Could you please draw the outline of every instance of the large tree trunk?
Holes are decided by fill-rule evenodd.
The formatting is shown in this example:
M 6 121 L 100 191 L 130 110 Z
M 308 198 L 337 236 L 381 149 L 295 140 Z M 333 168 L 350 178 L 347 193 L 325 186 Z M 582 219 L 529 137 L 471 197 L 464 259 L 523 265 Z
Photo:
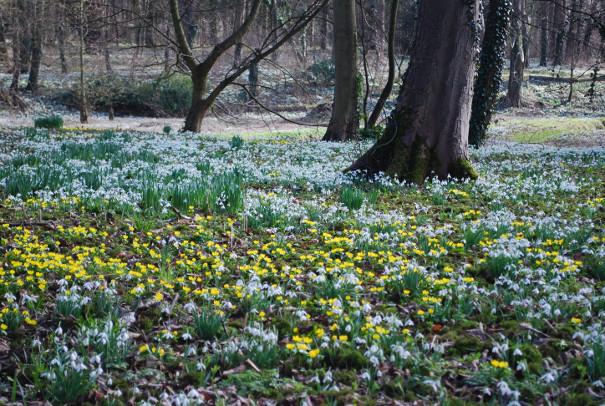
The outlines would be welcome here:
M 400 91 L 396 107 L 391 115 L 383 137 L 367 152 L 350 166 L 349 170 L 363 170 L 370 176 L 382 172 L 391 176 L 421 184 L 433 172 L 440 178 L 445 179 L 450 175 L 458 178 L 477 177 L 468 160 L 468 136 L 473 88 L 475 48 L 475 34 L 471 18 L 479 19 L 479 0 L 471 10 L 467 0 L 425 0 L 419 3 L 418 26 L 415 43 L 411 53 L 410 64 Z
M 525 64 L 523 49 L 523 41 L 522 24 L 520 16 L 523 16 L 524 0 L 513 0 L 513 8 L 514 12 L 511 27 L 512 44 L 510 58 L 509 78 L 506 99 L 507 106 L 514 107 L 521 107 L 522 94 L 521 93 Z
M 355 137 L 359 126 L 357 76 L 357 51 L 356 28 L 355 0 L 334 0 L 333 4 L 334 14 L 334 41 L 335 83 L 334 100 L 331 119 L 323 140 L 328 141 L 342 141 L 351 139 Z
M 491 0 L 489 4 L 484 36 L 479 59 L 478 73 L 475 81 L 469 134 L 469 143 L 477 147 L 485 141 L 487 129 L 491 120 L 492 111 L 497 99 L 498 93 L 502 80 L 502 73 L 511 9 L 510 0 Z
M 391 93 L 394 82 L 396 66 L 395 65 L 394 43 L 397 20 L 397 13 L 399 0 L 391 0 L 391 7 L 389 19 L 388 46 L 388 60 L 389 68 L 387 82 L 381 93 L 371 114 L 365 127 L 369 129 L 375 127 L 386 102 Z

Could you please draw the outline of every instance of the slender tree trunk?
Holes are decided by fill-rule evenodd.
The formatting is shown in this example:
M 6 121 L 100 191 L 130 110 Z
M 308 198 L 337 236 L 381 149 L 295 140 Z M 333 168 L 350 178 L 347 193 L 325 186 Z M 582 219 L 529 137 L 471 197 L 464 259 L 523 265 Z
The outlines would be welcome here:
M 366 128 L 370 129 L 375 127 L 386 102 L 392 91 L 394 82 L 396 69 L 394 48 L 395 34 L 397 22 L 397 16 L 399 0 L 391 0 L 391 4 L 389 20 L 388 39 L 388 62 L 389 66 L 387 82 L 381 93 L 371 114 L 368 120 Z
M 521 21 L 521 32 L 523 37 L 522 42 L 523 46 L 524 66 L 528 69 L 530 62 L 530 47 L 531 27 L 532 23 L 531 18 L 532 13 L 531 8 L 528 12 L 528 4 L 531 5 L 527 0 L 520 0 L 522 3 L 522 14 L 520 15 Z
M 258 96 L 259 82 L 259 68 L 258 63 L 253 63 L 250 67 L 248 73 L 248 81 L 250 89 L 249 89 L 251 97 L 255 98 Z
M 198 27 L 195 23 L 193 13 L 193 6 L 194 8 L 193 0 L 182 0 L 185 6 L 180 8 L 184 10 L 183 17 L 183 23 L 185 30 L 186 38 L 188 43 L 190 47 L 193 47 L 193 43 L 197 37 L 198 31 Z
M 470 18 L 479 19 L 479 1 L 472 3 L 474 7 L 470 9 L 469 2 L 461 0 L 424 0 L 419 3 L 418 28 L 408 70 L 401 88 L 396 107 L 391 115 L 383 136 L 374 146 L 354 163 L 348 170 L 363 170 L 370 176 L 382 172 L 400 179 L 421 183 L 433 172 L 444 180 L 449 175 L 459 178 L 477 177 L 468 160 L 468 135 L 473 87 L 476 34 L 473 30 Z
M 38 90 L 39 74 L 42 55 L 42 36 L 41 27 L 42 21 L 41 17 L 44 7 L 44 1 L 34 3 L 31 11 L 33 15 L 32 34 L 32 51 L 27 88 L 25 88 L 35 94 Z
M 587 21 L 583 38 L 583 50 L 585 54 L 590 55 L 590 44 L 593 32 L 596 27 L 594 21 Z M 594 1 L 591 8 L 590 13 L 593 15 L 597 15 L 599 3 L 598 1 Z M 605 2 L 603 4 L 605 7 Z M 605 38 L 602 39 L 605 41 Z
M 327 50 L 328 46 L 328 39 L 329 17 L 329 7 L 324 7 L 321 13 L 320 30 L 320 46 L 321 50 Z
M 242 7 L 237 7 L 235 11 L 234 18 L 234 22 L 233 26 L 236 27 L 242 24 L 244 17 L 245 11 L 247 4 L 247 0 Z M 243 44 L 239 40 L 235 45 L 234 49 L 233 66 L 237 66 L 241 63 L 242 51 Z
M 84 56 L 85 44 L 84 37 L 85 25 L 85 21 L 84 4 L 85 0 L 80 0 L 79 33 L 79 50 L 80 84 L 80 122 L 84 124 L 84 123 L 88 123 L 88 105 L 85 85 L 84 68 Z
M 111 26 L 108 23 L 111 11 L 110 5 L 108 1 L 106 1 L 105 10 L 105 17 L 107 24 L 103 30 L 104 39 L 103 48 L 105 67 L 106 72 L 109 74 L 113 73 L 111 62 L 111 55 L 109 47 L 111 42 L 110 39 L 111 34 L 110 33 Z M 151 30 L 151 28 L 148 29 Z
M 552 42 L 554 48 L 553 51 L 553 65 L 557 66 L 561 65 L 563 56 L 563 49 L 565 34 L 565 26 L 566 22 L 565 13 L 565 0 L 559 0 L 559 2 L 555 3 L 554 12 L 554 27 L 553 25 L 554 40 L 550 42 Z
M 6 33 L 6 27 L 4 19 L 4 16 L 0 15 L 0 63 L 4 63 L 8 64 L 9 62 L 9 57 L 8 48 L 6 42 L 5 31 Z
M 36 94 L 38 90 L 39 74 L 40 69 L 42 54 L 42 41 L 40 29 L 37 27 L 33 27 L 32 52 L 27 89 Z
M 492 112 L 497 100 L 499 89 L 502 82 L 502 75 L 511 9 L 511 0 L 491 0 L 489 4 L 485 26 L 485 32 L 479 58 L 478 74 L 475 80 L 469 135 L 469 143 L 477 147 L 485 141 L 487 129 L 491 120 Z
M 569 14 L 569 21 L 567 27 L 567 32 L 565 36 L 565 40 L 564 61 L 567 63 L 571 63 L 573 58 L 575 57 L 576 51 L 577 40 L 575 36 L 576 27 L 577 23 L 577 16 L 575 12 L 571 11 Z M 577 0 L 572 0 L 571 5 L 571 10 L 576 10 L 581 2 L 579 4 Z
M 342 141 L 352 139 L 356 137 L 359 122 L 358 107 L 357 68 L 357 50 L 355 0 L 334 0 L 333 4 L 334 10 L 334 39 L 335 81 L 334 100 L 331 119 L 323 140 L 328 141 Z
M 21 70 L 21 57 L 20 53 L 22 49 L 20 45 L 18 29 L 12 44 L 13 61 L 12 72 L 12 79 L 10 87 L 11 92 L 15 92 L 19 90 L 19 86 Z
M 541 3 L 540 8 L 540 46 L 540 66 L 546 67 L 548 63 L 548 51 L 549 47 L 548 40 L 548 27 L 549 23 L 548 12 L 548 3 Z
M 510 58 L 509 77 L 506 100 L 506 104 L 511 107 L 521 107 L 522 94 L 521 93 L 525 64 L 523 50 L 522 20 L 518 17 L 523 15 L 523 4 L 524 0 L 513 0 L 513 18 L 511 26 L 511 30 L 512 44 Z
M 59 19 L 57 27 L 57 38 L 59 54 L 61 69 L 62 74 L 67 74 L 68 70 L 66 57 L 65 50 L 65 17 L 66 9 L 65 0 L 61 0 L 58 7 Z

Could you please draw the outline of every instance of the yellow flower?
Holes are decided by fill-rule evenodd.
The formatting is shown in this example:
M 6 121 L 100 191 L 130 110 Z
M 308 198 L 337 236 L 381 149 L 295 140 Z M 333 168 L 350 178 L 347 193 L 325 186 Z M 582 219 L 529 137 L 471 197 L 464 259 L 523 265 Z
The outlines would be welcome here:
M 319 349 L 314 349 L 310 351 L 309 352 L 308 354 L 311 359 L 315 358 L 319 355 L 320 351 Z
M 500 368 L 505 369 L 503 368 L 508 368 L 509 366 L 508 362 L 499 360 L 491 360 L 490 362 L 491 366 L 495 367 L 496 368 Z
M 579 324 L 583 321 L 581 319 L 576 317 L 572 317 L 571 319 L 571 323 L 575 324 Z
M 143 344 L 145 345 L 140 346 L 138 352 L 141 353 L 145 353 L 149 351 L 149 345 L 147 344 Z
M 154 299 L 159 302 L 163 300 L 164 296 L 161 292 L 157 292 L 154 296 Z
M 5 331 L 9 328 L 8 327 L 6 324 L 2 323 L 1 325 L 0 323 L 0 329 L 4 331 Z

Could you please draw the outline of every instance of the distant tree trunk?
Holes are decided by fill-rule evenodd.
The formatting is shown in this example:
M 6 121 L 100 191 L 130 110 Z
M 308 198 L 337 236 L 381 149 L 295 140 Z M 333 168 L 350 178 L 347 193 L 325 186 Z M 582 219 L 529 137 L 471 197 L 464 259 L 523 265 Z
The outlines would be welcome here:
M 511 10 L 511 0 L 490 0 L 485 25 L 485 32 L 479 58 L 478 73 L 475 81 L 470 122 L 469 141 L 470 145 L 479 146 L 485 141 L 487 129 L 491 120 L 492 112 L 497 100 L 498 93 L 502 80 L 502 76 Z
M 593 32 L 595 27 L 595 22 L 588 20 L 585 25 L 582 43 L 583 52 L 588 55 L 590 54 L 590 43 Z M 594 1 L 590 10 L 590 14 L 596 15 L 598 11 L 598 2 Z
M 26 89 L 34 93 L 38 92 L 39 72 L 41 63 L 42 53 L 42 41 L 40 29 L 36 23 L 33 28 L 32 43 L 32 54 L 27 87 Z
M 21 57 L 20 53 L 22 49 L 21 50 L 20 42 L 18 36 L 19 36 L 18 31 L 15 35 L 15 38 L 13 38 L 12 47 L 13 58 L 12 75 L 12 79 L 10 87 L 11 92 L 16 92 L 19 88 L 20 77 L 21 71 Z
M 79 31 L 79 50 L 80 84 L 80 122 L 84 124 L 84 123 L 88 123 L 88 106 L 86 90 L 85 86 L 84 69 L 84 61 L 85 41 L 84 36 L 85 26 L 85 19 L 84 6 L 85 0 L 80 0 Z
M 106 11 L 104 16 L 108 24 L 104 27 L 103 32 L 104 37 L 103 44 L 103 49 L 105 65 L 105 69 L 108 74 L 112 74 L 113 72 L 111 61 L 111 55 L 109 47 L 111 42 L 111 36 L 110 31 L 111 27 L 108 22 L 110 17 L 111 10 L 109 2 L 106 1 L 105 9 Z M 151 32 L 151 27 L 147 29 Z
M 28 83 L 26 89 L 35 94 L 38 90 L 39 74 L 42 55 L 42 34 L 41 30 L 42 20 L 41 16 L 44 8 L 44 1 L 43 0 L 33 3 L 30 11 L 32 15 L 31 30 L 31 52 L 32 52 L 29 69 Z
M 244 17 L 246 6 L 247 1 L 245 1 L 242 7 L 237 7 L 235 11 L 234 18 L 234 22 L 233 26 L 236 27 L 242 24 Z M 242 51 L 243 44 L 239 40 L 235 45 L 234 49 L 233 66 L 237 66 L 241 63 Z
M 557 66 L 561 65 L 563 56 L 563 49 L 565 34 L 565 26 L 566 22 L 565 13 L 565 0 L 559 0 L 559 2 L 555 3 L 554 10 L 553 29 L 554 37 L 554 41 L 551 41 L 554 47 L 553 52 L 553 66 Z
M 184 7 L 180 7 L 184 10 L 182 18 L 186 37 L 189 47 L 193 47 L 193 43 L 197 37 L 198 31 L 198 27 L 194 20 L 193 11 L 194 3 L 193 5 L 193 0 L 182 0 L 184 4 Z
M 525 65 L 523 50 L 523 44 L 522 25 L 520 17 L 523 13 L 524 0 L 513 0 L 513 18 L 511 26 L 512 47 L 511 48 L 509 72 L 509 78 L 506 99 L 506 104 L 510 107 L 521 107 L 521 102 L 522 96 L 521 92 Z
M 9 59 L 8 48 L 6 43 L 6 39 L 5 35 L 6 29 L 4 18 L 1 14 L 0 17 L 0 63 L 4 63 L 8 64 L 9 63 Z
M 388 39 L 388 62 L 389 66 L 387 82 L 381 93 L 371 114 L 366 124 L 366 128 L 370 129 L 375 127 L 386 102 L 391 93 L 394 82 L 396 69 L 394 49 L 395 34 L 397 22 L 397 16 L 399 0 L 391 0 L 391 4 L 389 20 Z
M 532 10 L 527 11 L 528 5 L 531 7 L 532 3 L 528 3 L 528 0 L 521 0 L 523 3 L 522 10 L 522 14 L 520 15 L 521 23 L 521 29 L 523 45 L 524 66 L 528 69 L 530 62 L 530 42 L 532 21 L 531 20 Z
M 328 39 L 329 17 L 329 8 L 325 6 L 322 12 L 320 19 L 321 19 L 320 24 L 320 46 L 321 50 L 327 50 L 328 46 Z
M 569 14 L 569 16 L 565 38 L 564 61 L 567 63 L 571 63 L 575 56 L 576 52 L 577 40 L 575 34 L 577 23 L 577 17 L 576 12 L 572 11 Z M 582 2 L 578 2 L 577 0 L 572 0 L 570 8 L 572 10 L 576 10 L 582 6 Z
M 60 0 L 58 8 L 59 20 L 57 24 L 57 32 L 56 30 L 60 63 L 61 67 L 61 73 L 65 75 L 68 73 L 68 68 L 66 59 L 65 48 L 65 21 L 66 7 L 65 0 Z
M 20 74 L 28 73 L 30 65 L 32 49 L 31 50 L 32 42 L 32 23 L 29 19 L 31 11 L 30 9 L 32 5 L 29 1 L 25 0 L 16 1 L 15 13 L 14 30 L 16 35 L 14 36 L 13 41 L 18 41 L 20 49 L 19 50 L 20 61 L 19 62 Z
M 548 13 L 548 3 L 541 3 L 539 10 L 540 16 L 540 66 L 546 67 L 548 63 L 548 26 L 549 22 Z
M 357 51 L 356 28 L 355 0 L 333 0 L 334 14 L 334 42 L 333 47 L 335 67 L 335 81 L 334 100 L 331 119 L 323 140 L 328 141 L 343 141 L 355 138 L 359 124 L 357 76 Z
M 258 96 L 259 80 L 259 68 L 258 63 L 254 63 L 250 65 L 248 77 L 248 81 L 250 89 L 249 90 L 251 97 L 255 98 Z
M 370 176 L 382 172 L 391 176 L 421 184 L 433 171 L 439 178 L 446 179 L 449 175 L 459 178 L 477 177 L 468 159 L 468 128 L 470 115 L 474 73 L 475 43 L 476 34 L 473 30 L 470 19 L 479 20 L 479 1 L 474 2 L 471 10 L 468 0 L 424 0 L 419 2 L 418 27 L 415 43 L 412 49 L 410 63 L 401 88 L 396 107 L 391 115 L 383 136 L 373 147 L 348 168 L 348 170 L 363 170 Z
M 65 52 L 65 34 L 63 25 L 60 23 L 57 28 L 57 37 L 59 54 L 61 69 L 61 74 L 67 74 L 68 70 Z

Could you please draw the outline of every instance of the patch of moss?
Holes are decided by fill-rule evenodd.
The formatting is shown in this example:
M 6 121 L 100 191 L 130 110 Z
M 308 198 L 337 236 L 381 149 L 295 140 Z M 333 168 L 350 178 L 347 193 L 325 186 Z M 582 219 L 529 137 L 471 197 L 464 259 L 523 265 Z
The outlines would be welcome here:
M 333 367 L 347 369 L 347 368 L 360 369 L 367 367 L 369 363 L 366 357 L 359 351 L 355 349 L 346 347 L 338 349 L 335 353 L 327 355 L 326 360 L 329 365 Z
M 473 180 L 478 179 L 478 174 L 472 165 L 469 159 L 460 159 L 455 162 L 450 171 L 450 174 L 454 177 L 458 179 L 465 179 L 469 178 Z
M 526 360 L 528 365 L 529 371 L 535 374 L 539 374 L 543 372 L 543 360 L 542 355 L 536 346 L 528 343 L 524 343 L 518 348 L 522 351 L 523 355 L 522 357 Z
M 561 404 L 572 406 L 591 406 L 595 405 L 595 406 L 599 404 L 595 398 L 585 393 L 577 393 L 573 392 L 571 393 L 567 393 L 563 396 Z
M 489 343 L 474 336 L 463 332 L 459 332 L 452 330 L 443 335 L 444 340 L 454 342 L 448 349 L 448 352 L 454 355 L 465 355 L 471 353 L 480 352 L 491 347 Z

